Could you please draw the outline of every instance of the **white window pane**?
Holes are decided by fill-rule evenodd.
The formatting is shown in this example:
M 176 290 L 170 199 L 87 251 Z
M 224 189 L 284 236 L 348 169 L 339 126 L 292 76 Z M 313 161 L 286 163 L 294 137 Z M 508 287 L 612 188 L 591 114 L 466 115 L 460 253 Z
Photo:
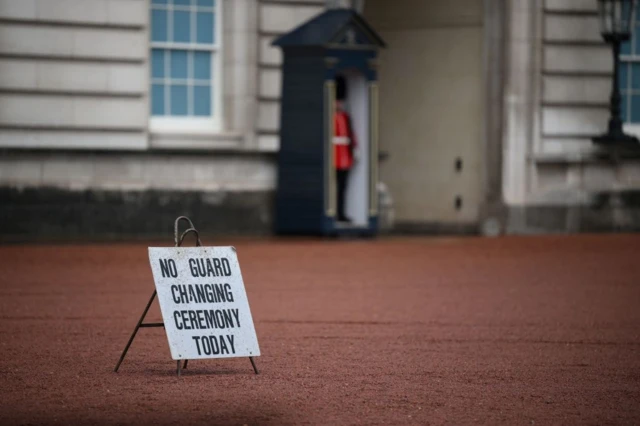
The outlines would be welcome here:
M 171 115 L 186 116 L 188 112 L 187 103 L 187 85 L 172 85 L 170 93 Z
M 194 78 L 200 80 L 211 80 L 211 52 L 202 52 L 198 51 L 194 53 Z
M 165 115 L 165 90 L 164 85 L 158 84 L 153 84 L 151 94 L 151 105 L 152 115 Z
M 170 67 L 170 77 L 173 79 L 187 79 L 187 50 L 171 50 Z
M 168 40 L 167 31 L 168 26 L 167 25 L 168 21 L 167 10 L 152 10 L 151 18 L 152 22 L 151 35 L 152 41 L 158 41 L 163 42 Z
M 214 13 L 206 12 L 198 12 L 196 22 L 197 20 L 197 43 L 206 43 L 210 44 L 214 43 Z
M 190 42 L 190 27 L 190 12 L 182 11 L 173 11 L 173 41 L 178 42 Z
M 211 86 L 207 85 L 199 85 L 193 87 L 194 93 L 194 106 L 193 111 L 196 116 L 211 116 Z
M 151 65 L 152 71 L 152 78 L 165 78 L 165 51 L 161 49 L 152 49 Z

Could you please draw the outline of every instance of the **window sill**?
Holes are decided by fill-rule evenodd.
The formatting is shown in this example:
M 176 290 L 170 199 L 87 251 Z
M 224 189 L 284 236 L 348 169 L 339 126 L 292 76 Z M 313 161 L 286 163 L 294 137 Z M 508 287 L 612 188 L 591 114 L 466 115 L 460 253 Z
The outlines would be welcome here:
M 564 164 L 568 165 L 577 164 L 595 164 L 610 163 L 612 160 L 611 151 L 604 149 L 595 149 L 592 151 L 569 153 L 537 153 L 529 156 L 529 159 L 537 164 Z M 640 159 L 640 151 L 623 151 L 618 154 L 617 160 L 636 160 Z
M 575 152 L 571 153 L 536 153 L 529 156 L 530 160 L 538 164 L 574 164 L 595 163 L 602 160 L 593 152 Z
M 236 132 L 227 132 L 205 131 L 201 130 L 197 131 L 155 131 L 151 130 L 149 138 L 149 146 L 151 150 L 188 151 L 209 151 L 242 150 L 244 138 L 243 134 Z

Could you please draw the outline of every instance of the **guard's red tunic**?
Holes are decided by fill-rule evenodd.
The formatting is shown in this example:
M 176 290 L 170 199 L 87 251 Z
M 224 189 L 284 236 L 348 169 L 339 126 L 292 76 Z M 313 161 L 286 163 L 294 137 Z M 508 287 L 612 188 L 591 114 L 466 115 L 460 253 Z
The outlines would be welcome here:
M 356 146 L 356 141 L 350 123 L 350 117 L 345 111 L 337 110 L 334 117 L 334 135 L 333 140 L 335 164 L 336 169 L 341 170 L 349 170 L 353 164 L 353 151 Z

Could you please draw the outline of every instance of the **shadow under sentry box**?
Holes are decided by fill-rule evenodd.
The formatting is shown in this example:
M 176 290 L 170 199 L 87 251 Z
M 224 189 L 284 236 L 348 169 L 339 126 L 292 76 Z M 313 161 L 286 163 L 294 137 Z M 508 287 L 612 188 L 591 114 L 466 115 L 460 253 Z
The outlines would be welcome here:
M 215 358 L 249 357 L 255 373 L 259 373 L 253 358 L 261 355 L 235 247 L 230 246 L 220 247 L 203 247 L 196 229 L 188 218 L 181 216 L 175 220 L 175 247 L 149 247 L 149 258 L 156 288 L 145 308 L 114 370 L 117 372 L 140 328 L 165 327 L 172 359 L 176 360 L 176 371 L 179 376 L 183 368 L 187 368 L 188 360 L 195 360 Z M 145 316 L 157 295 L 163 319 L 163 323 L 144 323 Z M 183 240 L 190 232 L 196 235 L 196 247 L 182 247 Z M 178 228 L 181 220 L 188 222 L 189 226 L 179 237 Z

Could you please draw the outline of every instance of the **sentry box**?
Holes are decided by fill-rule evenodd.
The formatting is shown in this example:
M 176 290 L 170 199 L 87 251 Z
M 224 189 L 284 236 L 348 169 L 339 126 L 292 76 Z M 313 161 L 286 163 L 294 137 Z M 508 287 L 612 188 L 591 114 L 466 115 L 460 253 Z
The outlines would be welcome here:
M 276 201 L 276 232 L 283 234 L 342 235 L 346 234 L 371 235 L 377 233 L 378 211 L 377 183 L 378 179 L 378 91 L 376 69 L 376 58 L 379 49 L 385 46 L 384 42 L 358 13 L 350 9 L 330 9 L 276 40 L 273 44 L 282 48 L 284 54 L 278 178 Z

